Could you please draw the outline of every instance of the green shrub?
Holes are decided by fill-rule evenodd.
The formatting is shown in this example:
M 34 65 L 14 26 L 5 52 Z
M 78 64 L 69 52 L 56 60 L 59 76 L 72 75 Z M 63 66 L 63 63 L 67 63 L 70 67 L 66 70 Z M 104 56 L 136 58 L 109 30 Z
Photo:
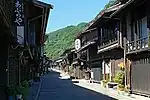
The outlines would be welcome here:
M 125 92 L 128 93 L 130 92 L 130 85 L 126 85 L 128 86 L 125 86 Z
M 119 84 L 124 85 L 125 75 L 126 74 L 122 71 L 121 71 L 117 73 L 114 79 L 114 83 L 115 82 Z
M 29 84 L 26 80 L 22 82 L 21 86 L 24 87 L 29 87 Z
M 124 85 L 120 84 L 118 86 L 119 90 L 123 91 L 125 87 Z
M 16 94 L 23 94 L 22 91 L 22 86 L 17 86 L 15 90 L 16 92 Z
M 124 88 L 125 86 L 121 84 L 119 84 L 118 87 L 120 88 Z
M 106 88 L 106 84 L 108 83 L 108 80 L 102 80 L 104 88 L 105 86 Z
M 26 100 L 27 94 L 28 96 L 29 88 L 29 84 L 26 80 L 24 81 L 23 81 L 21 85 L 22 85 L 22 93 L 24 100 Z
M 22 82 L 21 85 L 16 87 L 16 94 L 21 94 L 23 96 L 23 100 L 26 100 L 27 94 L 28 96 L 29 89 L 29 85 L 27 81 L 26 80 Z

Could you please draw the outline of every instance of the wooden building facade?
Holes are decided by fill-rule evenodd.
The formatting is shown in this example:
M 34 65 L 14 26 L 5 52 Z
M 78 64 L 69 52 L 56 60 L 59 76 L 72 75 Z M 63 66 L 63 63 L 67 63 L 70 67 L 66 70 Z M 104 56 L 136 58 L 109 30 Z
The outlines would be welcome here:
M 96 63 L 98 62 L 97 59 L 98 55 L 97 54 L 97 49 L 98 33 L 98 29 L 96 28 L 91 28 L 93 29 L 85 30 L 76 37 L 78 39 L 81 41 L 81 45 L 80 49 L 76 51 L 78 55 L 79 60 L 81 63 L 80 67 L 81 67 L 82 70 L 81 70 L 83 74 L 83 78 L 88 79 L 92 78 L 91 77 L 91 70 L 93 70 L 94 71 L 95 69 L 95 72 L 94 74 L 97 76 L 101 76 L 100 75 L 96 75 L 95 73 L 96 73 L 96 70 L 101 70 L 101 65 L 100 63 Z M 96 80 L 100 80 L 99 78 Z
M 97 81 L 99 82 L 104 79 L 112 81 L 112 80 L 116 74 L 119 69 L 118 65 L 119 63 L 123 63 L 124 52 L 123 45 L 123 34 L 119 31 L 121 31 L 121 23 L 119 19 L 111 19 L 110 16 L 111 14 L 121 7 L 122 7 L 122 4 L 118 4 L 111 7 L 100 12 L 93 21 L 89 23 L 89 25 L 77 38 L 81 40 L 81 47 L 78 51 L 80 55 L 80 58 L 84 59 L 84 60 L 88 66 L 86 69 L 86 71 L 88 67 L 90 74 L 90 79 L 91 77 L 93 81 Z
M 0 92 L 1 100 L 6 100 L 7 98 L 6 91 L 6 87 L 8 84 L 8 63 L 9 55 L 8 57 L 9 53 L 8 49 L 10 46 L 11 45 L 16 45 L 17 40 L 14 35 L 14 32 L 12 31 L 13 27 L 12 24 L 13 24 L 12 20 L 13 20 L 12 16 L 13 10 L 13 5 L 15 2 L 15 0 L 7 1 L 9 0 L 1 0 L 0 3 L 0 24 L 1 22 L 0 29 L 0 52 L 1 50 L 0 54 L 1 58 L 0 59 L 0 66 L 1 64 L 0 71 L 0 79 L 1 77 L 0 86 Z
M 150 64 L 149 51 L 149 46 L 150 20 L 150 13 L 148 9 L 149 9 L 150 1 L 146 0 L 118 0 L 121 2 L 109 8 L 102 11 L 101 12 L 89 25 L 77 38 L 81 40 L 81 47 L 78 51 L 80 55 L 80 58 L 85 61 L 88 66 L 84 68 L 86 69 L 89 68 L 91 73 L 92 72 L 96 73 L 97 72 L 92 69 L 96 66 L 91 64 L 96 61 L 99 62 L 99 67 L 97 67 L 102 69 L 98 71 L 100 73 L 95 75 L 98 76 L 102 75 L 103 78 L 100 78 L 100 80 L 104 79 L 106 80 L 113 81 L 113 79 L 116 75 L 119 70 L 120 72 L 120 65 L 122 65 L 125 70 L 125 76 L 124 83 L 125 85 L 129 85 L 130 87 L 131 92 L 134 93 L 145 95 L 150 95 L 150 84 L 149 86 L 150 79 L 149 68 Z M 92 73 L 92 79 L 95 74 Z
M 0 37 L 1 43 L 0 41 L 1 58 L 0 62 L 1 64 L 1 68 L 0 77 L 1 75 L 0 90 L 1 100 L 6 100 L 7 97 L 6 92 L 7 88 L 5 87 L 14 87 L 18 86 L 22 82 L 26 80 L 28 81 L 29 80 L 35 76 L 39 73 L 40 63 L 41 47 L 43 44 L 43 39 L 45 34 L 47 22 L 49 14 L 49 12 L 52 7 L 51 5 L 43 3 L 39 1 L 33 0 L 32 1 L 26 0 L 3 0 L 1 1 L 0 2 L 0 19 L 1 25 L 0 29 L 1 33 Z
M 150 90 L 149 92 L 150 87 L 149 83 L 150 81 L 149 76 L 150 78 L 149 71 L 149 58 L 149 32 L 150 34 L 149 25 L 150 15 L 149 11 L 149 7 L 150 3 L 149 0 L 131 0 L 127 2 L 124 7 L 117 11 L 111 16 L 116 17 L 117 17 L 121 19 L 125 26 L 123 31 L 127 34 L 125 34 L 125 38 L 126 46 L 125 44 L 126 60 L 126 70 L 127 80 L 127 84 L 130 84 L 132 94 L 133 93 L 135 93 L 145 95 L 150 95 Z

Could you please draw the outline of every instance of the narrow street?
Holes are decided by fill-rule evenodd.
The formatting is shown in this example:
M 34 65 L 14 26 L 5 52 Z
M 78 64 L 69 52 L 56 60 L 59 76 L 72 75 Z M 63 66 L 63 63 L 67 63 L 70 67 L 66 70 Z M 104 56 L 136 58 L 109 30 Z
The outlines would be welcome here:
M 73 84 L 71 80 L 63 80 L 59 78 L 59 73 L 55 72 L 49 72 L 51 73 L 43 77 L 43 81 L 40 91 L 38 98 L 38 100 L 116 100 L 112 98 L 101 94 L 99 93 L 94 92 L 77 86 Z

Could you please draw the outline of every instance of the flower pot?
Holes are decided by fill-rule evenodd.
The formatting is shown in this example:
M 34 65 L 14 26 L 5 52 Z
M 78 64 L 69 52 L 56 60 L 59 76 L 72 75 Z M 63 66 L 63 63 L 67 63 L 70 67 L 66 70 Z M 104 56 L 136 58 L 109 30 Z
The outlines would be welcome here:
M 22 96 L 23 95 L 19 94 L 17 96 L 16 94 L 16 99 L 18 100 L 22 100 Z
M 9 100 L 14 100 L 14 97 L 13 96 L 9 96 L 8 99 Z

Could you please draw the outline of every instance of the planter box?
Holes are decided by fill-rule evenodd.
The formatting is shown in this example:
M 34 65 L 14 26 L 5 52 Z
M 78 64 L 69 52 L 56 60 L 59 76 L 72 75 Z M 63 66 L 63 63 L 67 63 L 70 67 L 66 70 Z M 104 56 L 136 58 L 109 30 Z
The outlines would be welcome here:
M 22 95 L 16 95 L 16 99 L 18 100 L 22 100 Z
M 8 100 L 15 100 L 14 96 L 10 96 L 9 95 Z

